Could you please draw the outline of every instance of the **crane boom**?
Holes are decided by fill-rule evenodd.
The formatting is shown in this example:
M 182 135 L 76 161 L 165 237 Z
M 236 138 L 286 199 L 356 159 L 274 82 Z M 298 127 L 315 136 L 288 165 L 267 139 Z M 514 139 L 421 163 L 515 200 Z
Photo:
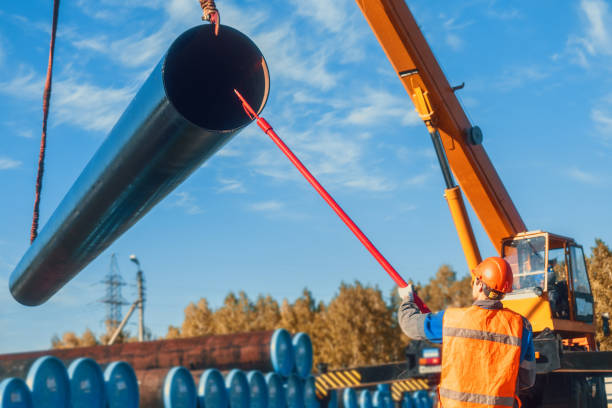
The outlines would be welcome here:
M 527 230 L 523 221 L 483 147 L 479 144 L 472 143 L 469 136 L 472 126 L 404 0 L 356 0 L 383 49 L 421 116 L 425 120 L 423 113 L 419 107 L 423 105 L 423 94 L 433 113 L 432 122 L 439 134 L 450 168 L 497 251 L 501 254 L 503 239 Z
M 473 269 L 480 260 L 480 254 L 459 189 L 463 190 L 498 253 L 508 262 L 513 271 L 513 290 L 503 298 L 503 305 L 528 319 L 536 336 L 534 341 L 538 373 L 535 388 L 520 397 L 526 402 L 523 406 L 606 406 L 604 382 L 600 379 L 584 376 L 603 374 L 612 366 L 612 354 L 597 351 L 594 300 L 591 290 L 583 248 L 569 237 L 538 230 L 528 232 L 525 225 L 485 151 L 481 145 L 482 135 L 479 128 L 470 123 L 455 94 L 456 88 L 451 87 L 404 0 L 355 0 L 363 13 L 415 106 L 417 112 L 429 130 L 446 184 L 445 194 L 469 268 Z M 570 402 L 568 396 L 576 394 L 577 389 L 589 390 L 579 398 Z M 419 373 L 431 373 L 431 366 L 419 367 Z M 459 185 L 455 185 L 453 174 Z

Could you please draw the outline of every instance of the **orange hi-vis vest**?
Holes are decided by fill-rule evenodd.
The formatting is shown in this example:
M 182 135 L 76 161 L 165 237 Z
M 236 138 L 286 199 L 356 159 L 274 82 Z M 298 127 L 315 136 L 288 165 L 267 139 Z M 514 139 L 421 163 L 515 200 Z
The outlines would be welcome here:
M 518 370 L 519 370 L 523 323 L 521 315 L 507 309 L 485 309 L 474 305 L 467 308 L 452 308 L 445 310 L 443 318 L 442 367 L 439 394 L 441 407 L 453 408 L 513 407 L 516 399 Z

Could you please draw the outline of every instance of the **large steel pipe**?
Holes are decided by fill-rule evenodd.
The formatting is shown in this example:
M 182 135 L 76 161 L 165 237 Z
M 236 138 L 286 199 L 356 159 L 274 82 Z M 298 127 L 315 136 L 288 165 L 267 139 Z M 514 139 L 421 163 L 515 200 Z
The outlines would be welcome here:
M 181 367 L 175 367 L 170 369 L 166 368 L 161 369 L 143 370 L 136 371 L 136 376 L 138 380 L 140 401 L 139 407 L 144 408 L 166 408 L 181 407 L 192 408 L 197 406 L 197 384 L 194 377 L 191 372 Z
M 190 338 L 119 344 L 108 346 L 97 346 L 66 349 L 57 349 L 0 355 L 0 379 L 8 377 L 20 377 L 38 357 L 49 355 L 55 356 L 66 363 L 81 357 L 88 357 L 100 364 L 106 364 L 116 361 L 126 361 L 136 370 L 142 370 L 183 366 L 190 370 L 200 370 L 208 368 L 216 368 L 220 370 L 228 370 L 234 368 L 240 368 L 245 370 L 275 371 L 287 376 L 293 368 L 293 353 L 291 347 L 291 337 L 287 331 L 279 329 L 275 331 L 268 331 L 196 337 Z
M 231 27 L 222 26 L 218 37 L 214 36 L 211 25 L 200 25 L 185 32 L 175 40 L 67 194 L 12 273 L 9 284 L 11 292 L 17 301 L 26 305 L 40 305 L 65 284 L 238 132 L 250 122 L 232 90 L 239 89 L 261 112 L 269 93 L 269 75 L 265 61 L 257 46 L 246 36 Z

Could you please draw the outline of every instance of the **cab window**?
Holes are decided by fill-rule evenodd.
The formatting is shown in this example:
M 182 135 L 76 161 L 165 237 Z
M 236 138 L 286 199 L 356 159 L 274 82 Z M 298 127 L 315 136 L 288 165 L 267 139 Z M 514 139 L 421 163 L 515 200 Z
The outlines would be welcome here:
M 593 321 L 593 298 L 590 287 L 582 248 L 577 246 L 570 246 L 570 258 L 572 266 L 572 279 L 574 294 L 574 307 L 576 320 L 591 322 Z
M 543 235 L 538 237 L 527 238 L 504 243 L 504 257 L 512 267 L 514 278 L 513 287 L 513 291 L 522 291 L 536 287 L 544 288 L 546 269 L 545 261 L 546 249 L 546 239 Z

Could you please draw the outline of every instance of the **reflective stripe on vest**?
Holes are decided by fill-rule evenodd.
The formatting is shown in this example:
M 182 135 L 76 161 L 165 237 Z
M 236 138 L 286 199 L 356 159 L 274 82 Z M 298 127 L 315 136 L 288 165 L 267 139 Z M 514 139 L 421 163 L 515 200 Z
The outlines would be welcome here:
M 523 321 L 521 315 L 506 309 L 484 309 L 477 306 L 462 309 L 450 308 L 445 311 L 443 321 L 442 369 L 440 385 L 440 401 L 442 407 L 512 407 L 515 399 L 521 347 Z
M 440 397 L 447 398 L 458 401 L 464 402 L 468 402 L 485 405 L 500 406 L 513 407 L 515 399 L 512 397 L 497 397 L 488 395 L 476 394 L 461 392 L 450 390 L 444 388 L 440 388 L 439 393 Z

